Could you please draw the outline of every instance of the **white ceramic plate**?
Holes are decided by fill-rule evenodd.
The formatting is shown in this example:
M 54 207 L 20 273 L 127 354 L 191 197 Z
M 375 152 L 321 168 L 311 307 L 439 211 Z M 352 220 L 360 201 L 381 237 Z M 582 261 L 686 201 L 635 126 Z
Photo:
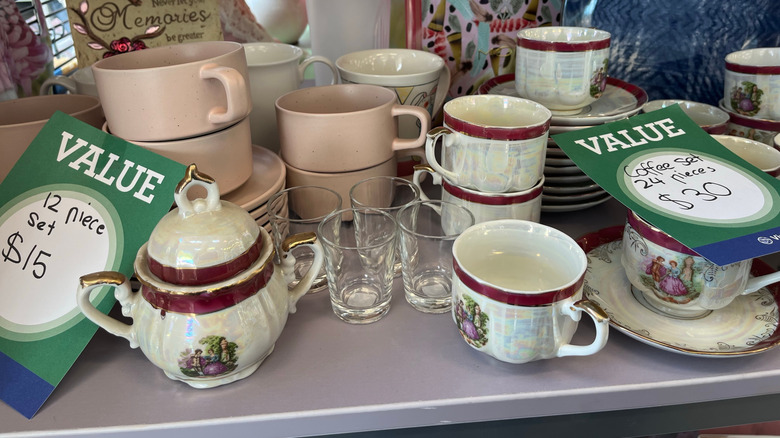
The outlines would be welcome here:
M 603 190 L 598 190 L 596 191 L 577 194 L 557 195 L 553 195 L 543 191 L 542 200 L 542 204 L 555 205 L 579 205 L 594 199 L 597 198 L 603 197 L 607 192 Z
M 560 195 L 594 192 L 603 192 L 603 189 L 596 183 L 591 181 L 591 182 L 578 183 L 566 185 L 548 185 L 545 180 L 545 184 L 543 187 L 543 194 Z
M 594 200 L 581 203 L 571 204 L 556 205 L 552 204 L 548 204 L 542 203 L 541 210 L 543 212 L 569 212 L 581 210 L 589 208 L 603 203 L 607 201 L 613 197 L 607 193 L 605 193 L 602 198 L 598 198 Z
M 600 305 L 610 317 L 610 325 L 615 329 L 645 344 L 675 353 L 704 357 L 721 358 L 750 355 L 763 352 L 780 344 L 780 333 L 778 329 L 778 295 L 780 284 L 776 284 L 752 294 L 737 297 L 728 307 L 716 310 L 698 319 L 675 319 L 656 312 L 644 306 L 632 295 L 629 282 L 620 263 L 622 247 L 622 226 L 617 226 L 584 236 L 577 241 L 587 251 L 589 263 L 585 278 L 585 295 Z M 759 260 L 754 260 L 753 274 L 773 271 L 768 266 Z
M 582 182 L 593 183 L 592 179 L 585 174 L 580 171 L 580 173 L 575 175 L 565 175 L 545 176 L 545 185 L 569 185 L 577 183 L 584 183 Z
M 647 102 L 648 98 L 647 94 L 642 88 L 608 76 L 606 89 L 601 97 L 578 114 L 572 115 L 552 115 L 551 125 L 558 126 L 572 126 L 597 125 L 632 116 L 640 111 L 641 107 Z M 514 86 L 514 73 L 495 77 L 484 83 L 478 90 L 478 94 L 498 94 L 512 96 L 518 96 Z
M 286 169 L 283 162 L 280 157 L 270 150 L 260 146 L 255 145 L 253 148 L 253 156 L 254 164 L 253 173 L 249 180 L 238 188 L 230 192 L 223 195 L 222 199 L 238 205 L 248 211 L 253 210 L 268 200 L 270 196 L 280 190 L 285 183 Z
M 551 125 L 549 131 L 549 135 L 553 135 L 561 133 L 571 132 L 593 127 L 598 125 Z

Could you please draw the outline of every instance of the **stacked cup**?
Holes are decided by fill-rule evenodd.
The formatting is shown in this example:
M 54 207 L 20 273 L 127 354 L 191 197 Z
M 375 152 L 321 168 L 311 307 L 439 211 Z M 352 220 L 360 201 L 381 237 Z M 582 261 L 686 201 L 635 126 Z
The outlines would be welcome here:
M 214 178 L 223 194 L 238 188 L 252 176 L 253 164 L 251 136 L 248 116 L 251 109 L 251 100 L 248 86 L 247 65 L 242 44 L 225 41 L 209 41 L 160 47 L 127 53 L 103 59 L 93 64 L 92 69 L 106 120 L 105 131 L 184 164 L 197 163 L 200 170 Z
M 298 89 L 285 94 L 278 98 L 275 102 L 280 144 L 280 154 L 286 166 L 287 182 L 288 187 L 311 185 L 325 187 L 335 191 L 344 199 L 349 199 L 349 190 L 355 183 L 370 177 L 396 175 L 396 151 L 421 147 L 425 141 L 425 133 L 429 130 L 431 118 L 427 110 L 420 107 L 397 104 L 395 93 L 388 89 L 376 85 L 356 84 L 338 84 Z M 402 139 L 398 137 L 398 118 L 401 114 L 415 117 L 423 128 L 418 138 Z M 349 219 L 350 212 L 346 212 L 345 219 Z
M 780 132 L 780 46 L 770 48 L 757 48 L 733 52 L 725 56 L 724 96 L 720 103 L 720 108 L 729 113 L 729 122 L 727 134 L 747 138 L 771 145 L 775 136 Z
M 498 95 L 471 95 L 455 98 L 444 105 L 443 126 L 432 130 L 427 134 L 426 155 L 429 166 L 417 166 L 412 180 L 421 188 L 421 180 L 425 173 L 433 174 L 433 183 L 442 185 L 442 199 L 467 208 L 474 215 L 476 223 L 499 219 L 522 219 L 538 222 L 540 217 L 545 152 L 552 113 L 539 103 L 523 98 Z M 440 160 L 436 148 L 440 139 L 441 143 Z

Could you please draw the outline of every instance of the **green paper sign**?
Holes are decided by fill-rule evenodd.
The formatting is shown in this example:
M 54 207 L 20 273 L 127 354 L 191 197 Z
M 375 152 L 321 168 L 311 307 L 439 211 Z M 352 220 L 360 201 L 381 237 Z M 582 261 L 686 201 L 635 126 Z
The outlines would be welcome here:
M 780 251 L 780 181 L 757 168 L 727 149 L 703 130 L 676 105 L 670 107 L 599 126 L 552 136 L 560 148 L 589 176 L 609 193 L 643 218 L 714 263 L 724 265 Z
M 0 186 L 0 365 L 0 398 L 29 418 L 33 416 L 73 364 L 96 331 L 97 326 L 85 318 L 76 304 L 76 290 L 80 276 L 97 271 L 112 270 L 131 276 L 136 253 L 160 219 L 172 206 L 175 186 L 184 174 L 185 166 L 108 134 L 58 111 L 46 124 Z M 106 314 L 115 302 L 113 294 L 103 287 L 91 299 L 92 303 Z

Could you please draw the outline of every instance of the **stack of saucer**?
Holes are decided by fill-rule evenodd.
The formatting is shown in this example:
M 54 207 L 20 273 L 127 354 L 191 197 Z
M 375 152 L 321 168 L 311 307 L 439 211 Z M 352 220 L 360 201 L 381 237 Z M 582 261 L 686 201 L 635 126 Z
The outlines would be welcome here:
M 544 170 L 545 180 L 542 199 L 542 212 L 564 212 L 585 209 L 607 201 L 611 196 L 580 170 L 556 144 L 551 137 L 548 141 Z M 608 76 L 603 95 L 578 113 L 570 115 L 557 115 L 553 113 L 550 128 L 550 135 L 583 129 L 626 118 L 637 114 L 648 99 L 647 93 L 639 87 Z M 478 90 L 478 94 L 494 94 L 512 96 L 518 96 L 514 83 L 515 79 L 514 73 L 495 77 L 484 83 Z
M 771 145 L 775 136 L 780 132 L 780 100 L 777 96 L 780 92 L 780 47 L 769 47 L 744 50 L 730 53 L 725 57 L 724 96 L 719 105 L 730 117 L 727 134 L 747 138 Z

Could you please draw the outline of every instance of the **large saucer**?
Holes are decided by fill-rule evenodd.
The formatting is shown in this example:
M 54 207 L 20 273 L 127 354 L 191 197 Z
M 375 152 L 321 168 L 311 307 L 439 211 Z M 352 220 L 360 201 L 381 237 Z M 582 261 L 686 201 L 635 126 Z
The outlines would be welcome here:
M 551 126 L 576 126 L 597 125 L 636 115 L 648 100 L 648 95 L 643 89 L 637 86 L 609 76 L 605 90 L 601 97 L 577 114 L 567 115 L 552 115 Z M 518 94 L 514 86 L 514 74 L 507 74 L 491 78 L 479 87 L 478 94 L 497 94 L 517 97 Z
M 780 284 L 775 284 L 749 295 L 739 296 L 726 308 L 715 310 L 703 317 L 696 319 L 677 319 L 666 317 L 647 308 L 634 298 L 630 290 L 630 284 L 620 263 L 623 226 L 614 226 L 584 236 L 577 240 L 588 256 L 588 268 L 586 273 L 584 290 L 587 297 L 600 305 L 610 317 L 610 325 L 617 330 L 648 345 L 668 351 L 692 356 L 718 358 L 746 356 L 764 352 L 780 344 L 780 331 L 778 327 L 778 302 L 780 298 Z M 771 268 L 760 260 L 753 260 L 753 275 L 771 272 Z

